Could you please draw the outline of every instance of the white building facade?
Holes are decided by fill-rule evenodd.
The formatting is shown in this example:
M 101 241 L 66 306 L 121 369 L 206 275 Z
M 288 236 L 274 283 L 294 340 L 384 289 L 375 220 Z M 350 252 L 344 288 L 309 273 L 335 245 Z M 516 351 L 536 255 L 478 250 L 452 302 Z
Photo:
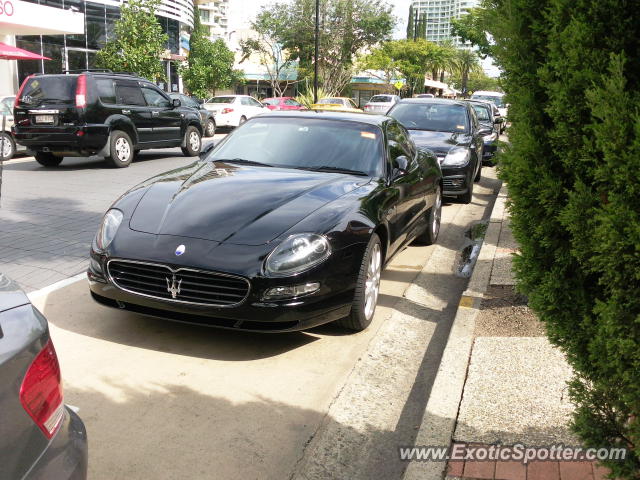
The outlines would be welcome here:
M 212 40 L 221 39 L 228 41 L 229 27 L 228 23 L 229 7 L 229 0 L 215 0 L 211 1 L 201 0 L 197 0 L 196 3 L 200 12 L 200 18 L 201 24 L 208 28 L 209 32 L 209 38 Z
M 416 25 L 420 22 L 426 22 L 426 40 L 437 43 L 442 43 L 448 41 L 452 41 L 455 45 L 459 46 L 463 45 L 459 38 L 452 36 L 451 29 L 451 18 L 460 18 L 467 10 L 479 6 L 480 0 L 413 0 L 412 3 L 414 20 Z

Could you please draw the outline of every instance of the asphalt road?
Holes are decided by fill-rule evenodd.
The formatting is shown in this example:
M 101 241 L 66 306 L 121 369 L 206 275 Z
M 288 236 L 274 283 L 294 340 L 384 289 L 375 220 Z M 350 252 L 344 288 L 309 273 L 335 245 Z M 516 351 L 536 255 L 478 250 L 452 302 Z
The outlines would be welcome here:
M 9 275 L 27 291 L 33 291 L 86 270 L 88 251 L 102 216 L 114 200 L 131 187 L 156 174 L 192 163 L 196 158 L 183 156 L 179 148 L 143 151 L 138 159 L 126 169 L 109 168 L 101 158 L 67 158 L 56 168 L 43 168 L 31 157 L 17 158 L 6 163 L 4 167 L 0 205 L 0 265 L 4 274 Z M 219 141 L 225 134 L 218 134 L 212 140 Z M 210 142 L 211 138 L 203 138 L 203 144 Z
M 460 253 L 469 241 L 465 235 L 471 226 L 487 216 L 500 186 L 493 169 L 486 168 L 472 204 L 445 203 L 440 241 L 434 246 L 408 246 L 384 271 L 379 304 L 373 324 L 360 334 L 350 334 L 330 325 L 307 332 L 274 335 L 233 332 L 177 324 L 102 307 L 91 301 L 84 278 L 54 291 L 35 292 L 31 297 L 38 308 L 47 316 L 63 373 L 66 402 L 78 407 L 88 430 L 90 450 L 89 467 L 90 479 L 248 479 L 401 478 L 406 465 L 397 459 L 397 445 L 411 445 L 417 432 L 455 312 L 467 280 L 454 274 Z M 149 176 L 192 162 L 174 150 L 145 152 L 129 169 L 107 169 L 98 159 L 66 159 L 57 169 L 46 169 L 27 159 L 6 164 L 0 213 L 0 268 L 31 291 L 85 270 L 88 247 L 103 213 L 119 194 Z

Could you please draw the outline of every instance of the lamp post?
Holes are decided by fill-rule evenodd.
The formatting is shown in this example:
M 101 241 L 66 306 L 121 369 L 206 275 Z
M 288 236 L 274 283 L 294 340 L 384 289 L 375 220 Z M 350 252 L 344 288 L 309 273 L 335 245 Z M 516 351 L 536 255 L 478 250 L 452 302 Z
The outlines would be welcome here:
M 319 46 L 319 16 L 320 0 L 316 0 L 315 5 L 315 37 L 314 68 L 314 103 L 318 103 L 318 68 Z

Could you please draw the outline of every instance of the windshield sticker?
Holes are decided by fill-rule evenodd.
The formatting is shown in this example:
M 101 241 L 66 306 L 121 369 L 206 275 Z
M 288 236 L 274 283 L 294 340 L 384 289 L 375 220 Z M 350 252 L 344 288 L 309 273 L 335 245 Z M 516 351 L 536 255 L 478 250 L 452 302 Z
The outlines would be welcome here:
M 465 126 L 463 125 L 458 125 L 455 127 L 459 130 L 464 130 L 465 128 Z
M 368 132 L 362 131 L 364 132 L 360 132 L 361 137 L 371 139 L 376 139 L 376 134 L 372 132 Z
M 300 132 L 308 132 L 309 130 L 310 129 L 306 126 L 302 127 L 299 127 L 298 130 Z

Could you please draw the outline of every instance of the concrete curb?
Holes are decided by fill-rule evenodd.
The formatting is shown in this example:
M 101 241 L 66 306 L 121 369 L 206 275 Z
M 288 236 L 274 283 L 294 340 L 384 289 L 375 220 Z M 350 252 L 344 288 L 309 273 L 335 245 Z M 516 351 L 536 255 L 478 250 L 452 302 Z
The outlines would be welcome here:
M 425 411 L 415 443 L 416 446 L 449 446 L 452 441 L 472 350 L 476 318 L 479 312 L 482 299 L 489 285 L 495 254 L 502 227 L 507 193 L 506 186 L 503 185 L 493 207 L 489 223 L 474 270 L 466 290 L 462 295 Z M 414 461 L 409 463 L 404 475 L 404 480 L 442 480 L 445 475 L 446 462 L 424 462 Z

